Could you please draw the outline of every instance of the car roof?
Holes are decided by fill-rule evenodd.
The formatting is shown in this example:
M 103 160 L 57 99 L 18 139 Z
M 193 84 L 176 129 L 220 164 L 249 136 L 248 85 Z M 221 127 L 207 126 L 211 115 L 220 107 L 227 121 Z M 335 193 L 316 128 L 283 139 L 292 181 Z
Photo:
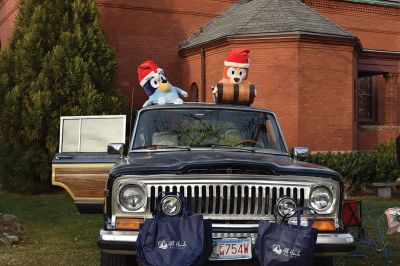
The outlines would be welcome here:
M 237 110 L 263 112 L 273 113 L 272 111 L 261 108 L 257 108 L 245 105 L 222 104 L 200 102 L 185 102 L 182 104 L 174 104 L 156 105 L 158 104 L 148 106 L 141 109 L 142 110 L 166 109 L 181 109 L 182 107 L 187 108 L 199 108 L 210 109 L 208 108 L 215 109 L 222 109 Z

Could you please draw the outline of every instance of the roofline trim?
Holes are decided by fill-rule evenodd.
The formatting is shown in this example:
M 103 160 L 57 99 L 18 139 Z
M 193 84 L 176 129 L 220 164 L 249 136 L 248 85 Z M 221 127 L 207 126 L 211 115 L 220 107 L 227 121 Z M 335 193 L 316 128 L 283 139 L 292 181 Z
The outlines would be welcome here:
M 350 2 L 362 4 L 365 4 L 379 6 L 387 6 L 391 7 L 400 8 L 400 2 L 395 2 L 388 0 L 384 1 L 378 0 L 341 0 L 345 2 Z
M 247 41 L 256 42 L 275 41 L 284 40 L 289 41 L 308 40 L 312 40 L 322 42 L 339 44 L 344 45 L 355 45 L 360 43 L 359 38 L 352 36 L 340 36 L 336 35 L 318 34 L 309 32 L 305 32 L 293 31 L 295 32 L 275 33 L 263 34 L 241 35 L 225 36 L 191 46 L 185 47 L 179 47 L 178 50 L 179 55 L 182 57 L 191 52 L 196 51 L 202 48 L 208 48 L 215 45 L 221 44 L 225 42 L 227 44 L 235 42 L 243 42 Z
M 395 51 L 381 50 L 363 49 L 362 48 L 361 54 L 361 58 L 376 58 L 392 60 L 398 61 L 400 58 L 400 51 Z
M 399 55 L 400 55 L 400 51 L 396 51 L 382 50 L 366 49 L 363 50 L 366 52 L 376 53 L 383 54 Z

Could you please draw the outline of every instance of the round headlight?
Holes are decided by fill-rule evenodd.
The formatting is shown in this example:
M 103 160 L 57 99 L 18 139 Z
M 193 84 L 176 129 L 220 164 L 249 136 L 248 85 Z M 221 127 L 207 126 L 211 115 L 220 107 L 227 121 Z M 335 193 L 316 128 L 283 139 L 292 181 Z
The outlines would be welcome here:
M 180 213 L 182 205 L 182 203 L 180 199 L 176 196 L 172 195 L 168 195 L 164 197 L 161 202 L 161 207 L 164 214 L 168 216 L 174 216 Z
M 296 202 L 291 198 L 285 197 L 280 199 L 279 199 L 277 203 L 277 208 L 279 215 L 283 216 L 287 215 L 287 217 L 290 217 L 294 215 L 296 207 Z
M 312 191 L 310 199 L 310 203 L 311 207 L 318 211 L 322 211 L 326 210 L 331 207 L 331 206 L 333 202 L 333 198 L 331 193 L 329 189 L 325 187 L 317 187 Z
M 131 211 L 135 211 L 140 209 L 141 208 L 145 205 L 146 197 L 145 192 L 143 188 L 137 185 L 128 185 L 121 190 L 120 195 L 120 201 L 123 206 L 127 209 Z

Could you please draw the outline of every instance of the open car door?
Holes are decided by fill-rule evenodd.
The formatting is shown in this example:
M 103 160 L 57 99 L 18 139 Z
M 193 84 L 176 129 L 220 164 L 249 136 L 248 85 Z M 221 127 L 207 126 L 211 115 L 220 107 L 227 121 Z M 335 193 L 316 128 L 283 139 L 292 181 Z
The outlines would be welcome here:
M 126 115 L 114 115 L 112 116 L 69 116 L 60 118 L 60 128 L 59 153 L 56 154 L 52 162 L 52 184 L 56 186 L 61 186 L 67 191 L 74 201 L 78 209 L 82 213 L 103 213 L 104 197 L 104 192 L 110 169 L 121 156 L 115 155 L 107 154 L 107 145 L 110 143 L 125 143 Z

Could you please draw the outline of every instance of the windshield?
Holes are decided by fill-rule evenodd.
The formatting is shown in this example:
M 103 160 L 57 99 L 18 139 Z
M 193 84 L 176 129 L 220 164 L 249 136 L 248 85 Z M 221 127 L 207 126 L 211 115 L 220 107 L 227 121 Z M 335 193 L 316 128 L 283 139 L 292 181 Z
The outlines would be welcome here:
M 273 115 L 265 112 L 242 110 L 204 109 L 183 108 L 179 109 L 171 108 L 173 109 L 161 109 L 145 111 L 141 113 L 137 126 L 132 148 L 136 150 L 158 147 L 160 149 L 169 147 L 174 148 L 184 147 L 188 148 L 203 148 L 207 147 L 216 148 L 226 147 L 249 148 L 255 150 L 266 149 L 280 153 L 287 153 L 278 129 L 277 124 Z

